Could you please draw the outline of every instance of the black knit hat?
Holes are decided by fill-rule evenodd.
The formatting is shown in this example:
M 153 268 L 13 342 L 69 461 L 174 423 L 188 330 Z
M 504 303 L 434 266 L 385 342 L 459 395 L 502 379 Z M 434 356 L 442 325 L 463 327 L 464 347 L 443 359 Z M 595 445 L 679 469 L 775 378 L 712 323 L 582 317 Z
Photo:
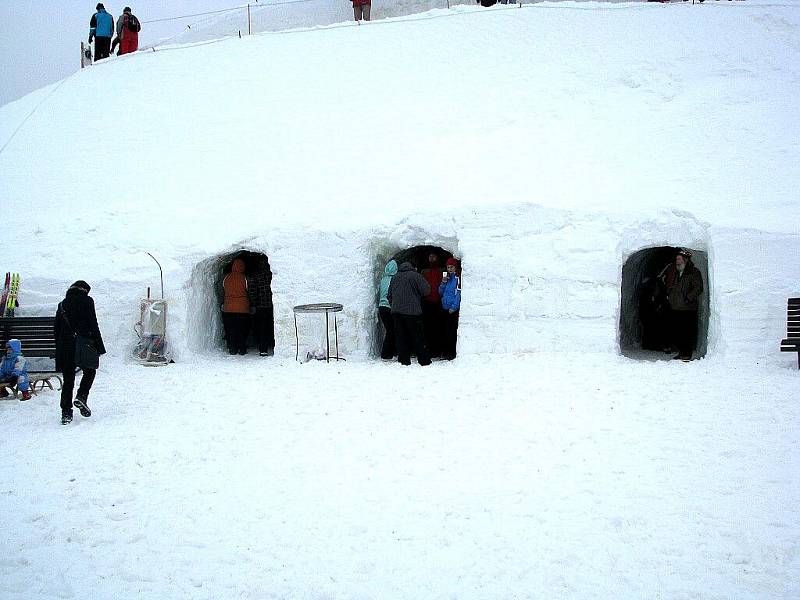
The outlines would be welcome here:
M 91 288 L 89 284 L 83 280 L 78 280 L 71 285 L 72 288 L 76 288 L 81 289 L 88 293 L 89 292 Z
M 104 9 L 104 7 L 103 3 L 98 3 L 96 6 L 96 10 Z
M 123 9 L 123 13 L 131 13 L 131 9 L 130 7 L 126 7 Z

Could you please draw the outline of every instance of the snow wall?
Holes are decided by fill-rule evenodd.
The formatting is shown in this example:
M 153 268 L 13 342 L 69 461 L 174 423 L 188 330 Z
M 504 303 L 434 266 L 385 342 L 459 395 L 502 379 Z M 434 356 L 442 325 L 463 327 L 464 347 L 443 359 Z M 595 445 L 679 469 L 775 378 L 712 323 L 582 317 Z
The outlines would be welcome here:
M 398 252 L 419 245 L 436 245 L 458 256 L 463 262 L 463 300 L 458 342 L 458 353 L 524 353 L 553 350 L 620 353 L 622 268 L 630 257 L 644 249 L 667 246 L 691 248 L 707 259 L 704 297 L 708 307 L 707 336 L 701 336 L 701 354 L 742 353 L 775 361 L 781 359 L 776 346 L 785 333 L 785 302 L 800 274 L 800 266 L 788 278 L 784 266 L 774 259 L 788 252 L 800 253 L 800 236 L 712 228 L 683 212 L 664 212 L 647 219 L 554 210 L 529 203 L 467 209 L 455 214 L 416 214 L 398 223 L 337 232 L 303 227 L 256 232 L 245 240 L 215 240 L 216 250 L 170 257 L 165 263 L 166 297 L 171 302 L 168 336 L 177 361 L 193 354 L 223 353 L 217 290 L 221 270 L 236 252 L 247 251 L 267 255 L 273 274 L 272 289 L 275 308 L 276 356 L 294 357 L 295 347 L 294 305 L 316 302 L 338 302 L 345 306 L 338 319 L 340 353 L 349 359 L 374 360 L 380 334 L 376 307 L 378 285 L 385 263 Z M 124 254 L 108 257 L 110 264 L 127 262 L 126 279 L 91 277 L 91 273 L 107 273 L 98 248 L 97 258 L 86 261 L 80 276 L 90 279 L 102 329 L 112 354 L 126 354 L 135 341 L 133 330 L 140 296 L 149 285 L 155 295 L 158 283 L 157 269 L 147 256 Z M 20 315 L 52 314 L 68 282 L 30 276 L 23 281 Z M 301 353 L 324 348 L 324 316 L 303 314 L 297 319 Z

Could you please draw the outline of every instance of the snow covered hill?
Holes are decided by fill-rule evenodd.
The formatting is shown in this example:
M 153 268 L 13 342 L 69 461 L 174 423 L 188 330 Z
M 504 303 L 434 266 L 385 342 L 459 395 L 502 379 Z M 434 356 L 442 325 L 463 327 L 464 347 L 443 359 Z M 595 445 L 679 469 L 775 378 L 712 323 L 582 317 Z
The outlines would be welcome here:
M 137 298 L 154 279 L 148 250 L 166 263 L 167 295 L 173 304 L 172 339 L 177 352 L 211 347 L 208 311 L 192 310 L 194 300 L 212 297 L 205 269 L 240 248 L 266 253 L 273 268 L 278 344 L 288 356 L 293 341 L 292 304 L 328 299 L 345 303 L 344 353 L 369 357 L 374 345 L 374 294 L 382 263 L 404 247 L 432 243 L 463 257 L 466 288 L 460 338 L 462 351 L 536 351 L 579 343 L 588 350 L 610 351 L 617 345 L 622 264 L 634 251 L 653 246 L 688 246 L 708 255 L 709 349 L 747 352 L 780 361 L 774 350 L 783 330 L 785 297 L 798 291 L 796 204 L 799 126 L 794 107 L 798 62 L 797 6 L 739 2 L 689 5 L 563 3 L 488 9 L 461 7 L 411 17 L 222 40 L 217 43 L 144 52 L 102 63 L 0 109 L 0 166 L 9 239 L 4 268 L 23 272 L 22 310 L 50 312 L 66 283 L 80 276 L 94 284 L 103 321 L 118 352 L 130 343 Z
M 414 16 L 173 46 L 109 60 L 0 108 L 0 203 L 4 240 L 0 269 L 22 273 L 19 315 L 53 314 L 68 285 L 79 278 L 90 282 L 107 348 L 91 398 L 93 416 L 60 426 L 57 393 L 44 390 L 27 403 L 0 401 L 0 597 L 9 599 L 92 598 L 480 599 L 531 598 L 797 599 L 800 564 L 800 414 L 795 357 L 777 352 L 786 327 L 786 297 L 800 295 L 798 210 L 800 121 L 795 107 L 800 71 L 800 2 L 746 1 L 667 4 L 543 3 L 520 8 L 463 6 Z M 386 260 L 428 244 L 463 259 L 463 296 L 457 360 L 410 368 L 378 360 L 377 286 Z M 647 269 L 679 246 L 692 248 L 706 283 L 697 362 L 660 361 L 641 351 L 637 297 Z M 228 356 L 223 349 L 217 291 L 224 266 L 240 252 L 270 260 L 277 340 L 275 358 Z M 140 298 L 149 285 L 158 293 L 158 273 L 148 251 L 164 264 L 174 366 L 148 370 L 130 361 Z M 337 328 L 344 363 L 295 363 L 294 305 L 317 301 L 342 302 Z M 320 350 L 322 319 L 300 319 L 300 352 Z

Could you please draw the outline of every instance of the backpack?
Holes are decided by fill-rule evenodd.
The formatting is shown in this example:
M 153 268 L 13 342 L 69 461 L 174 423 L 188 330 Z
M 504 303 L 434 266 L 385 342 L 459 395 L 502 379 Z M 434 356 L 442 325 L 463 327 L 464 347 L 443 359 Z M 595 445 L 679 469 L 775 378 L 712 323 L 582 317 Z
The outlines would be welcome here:
M 128 30 L 133 32 L 137 32 L 141 31 L 141 26 L 139 20 L 132 14 L 126 14 L 127 19 L 124 25 Z

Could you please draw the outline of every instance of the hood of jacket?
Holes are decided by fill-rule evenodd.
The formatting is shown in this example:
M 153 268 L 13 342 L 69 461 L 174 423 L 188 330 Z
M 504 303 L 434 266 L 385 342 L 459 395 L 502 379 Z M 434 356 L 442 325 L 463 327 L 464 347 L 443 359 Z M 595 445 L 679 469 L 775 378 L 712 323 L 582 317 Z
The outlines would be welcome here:
M 245 269 L 245 264 L 243 260 L 237 258 L 233 261 L 232 266 L 232 272 L 243 273 L 244 273 Z
M 406 261 L 406 262 L 401 263 L 399 267 L 399 272 L 404 272 L 413 271 L 415 270 L 412 264 L 411 263 Z
M 19 339 L 10 339 L 6 344 L 6 348 L 11 348 L 12 352 L 11 356 L 18 356 L 21 352 L 21 343 Z
M 398 266 L 395 260 L 390 260 L 385 267 L 384 272 L 385 275 L 393 276 L 397 274 L 398 270 Z

